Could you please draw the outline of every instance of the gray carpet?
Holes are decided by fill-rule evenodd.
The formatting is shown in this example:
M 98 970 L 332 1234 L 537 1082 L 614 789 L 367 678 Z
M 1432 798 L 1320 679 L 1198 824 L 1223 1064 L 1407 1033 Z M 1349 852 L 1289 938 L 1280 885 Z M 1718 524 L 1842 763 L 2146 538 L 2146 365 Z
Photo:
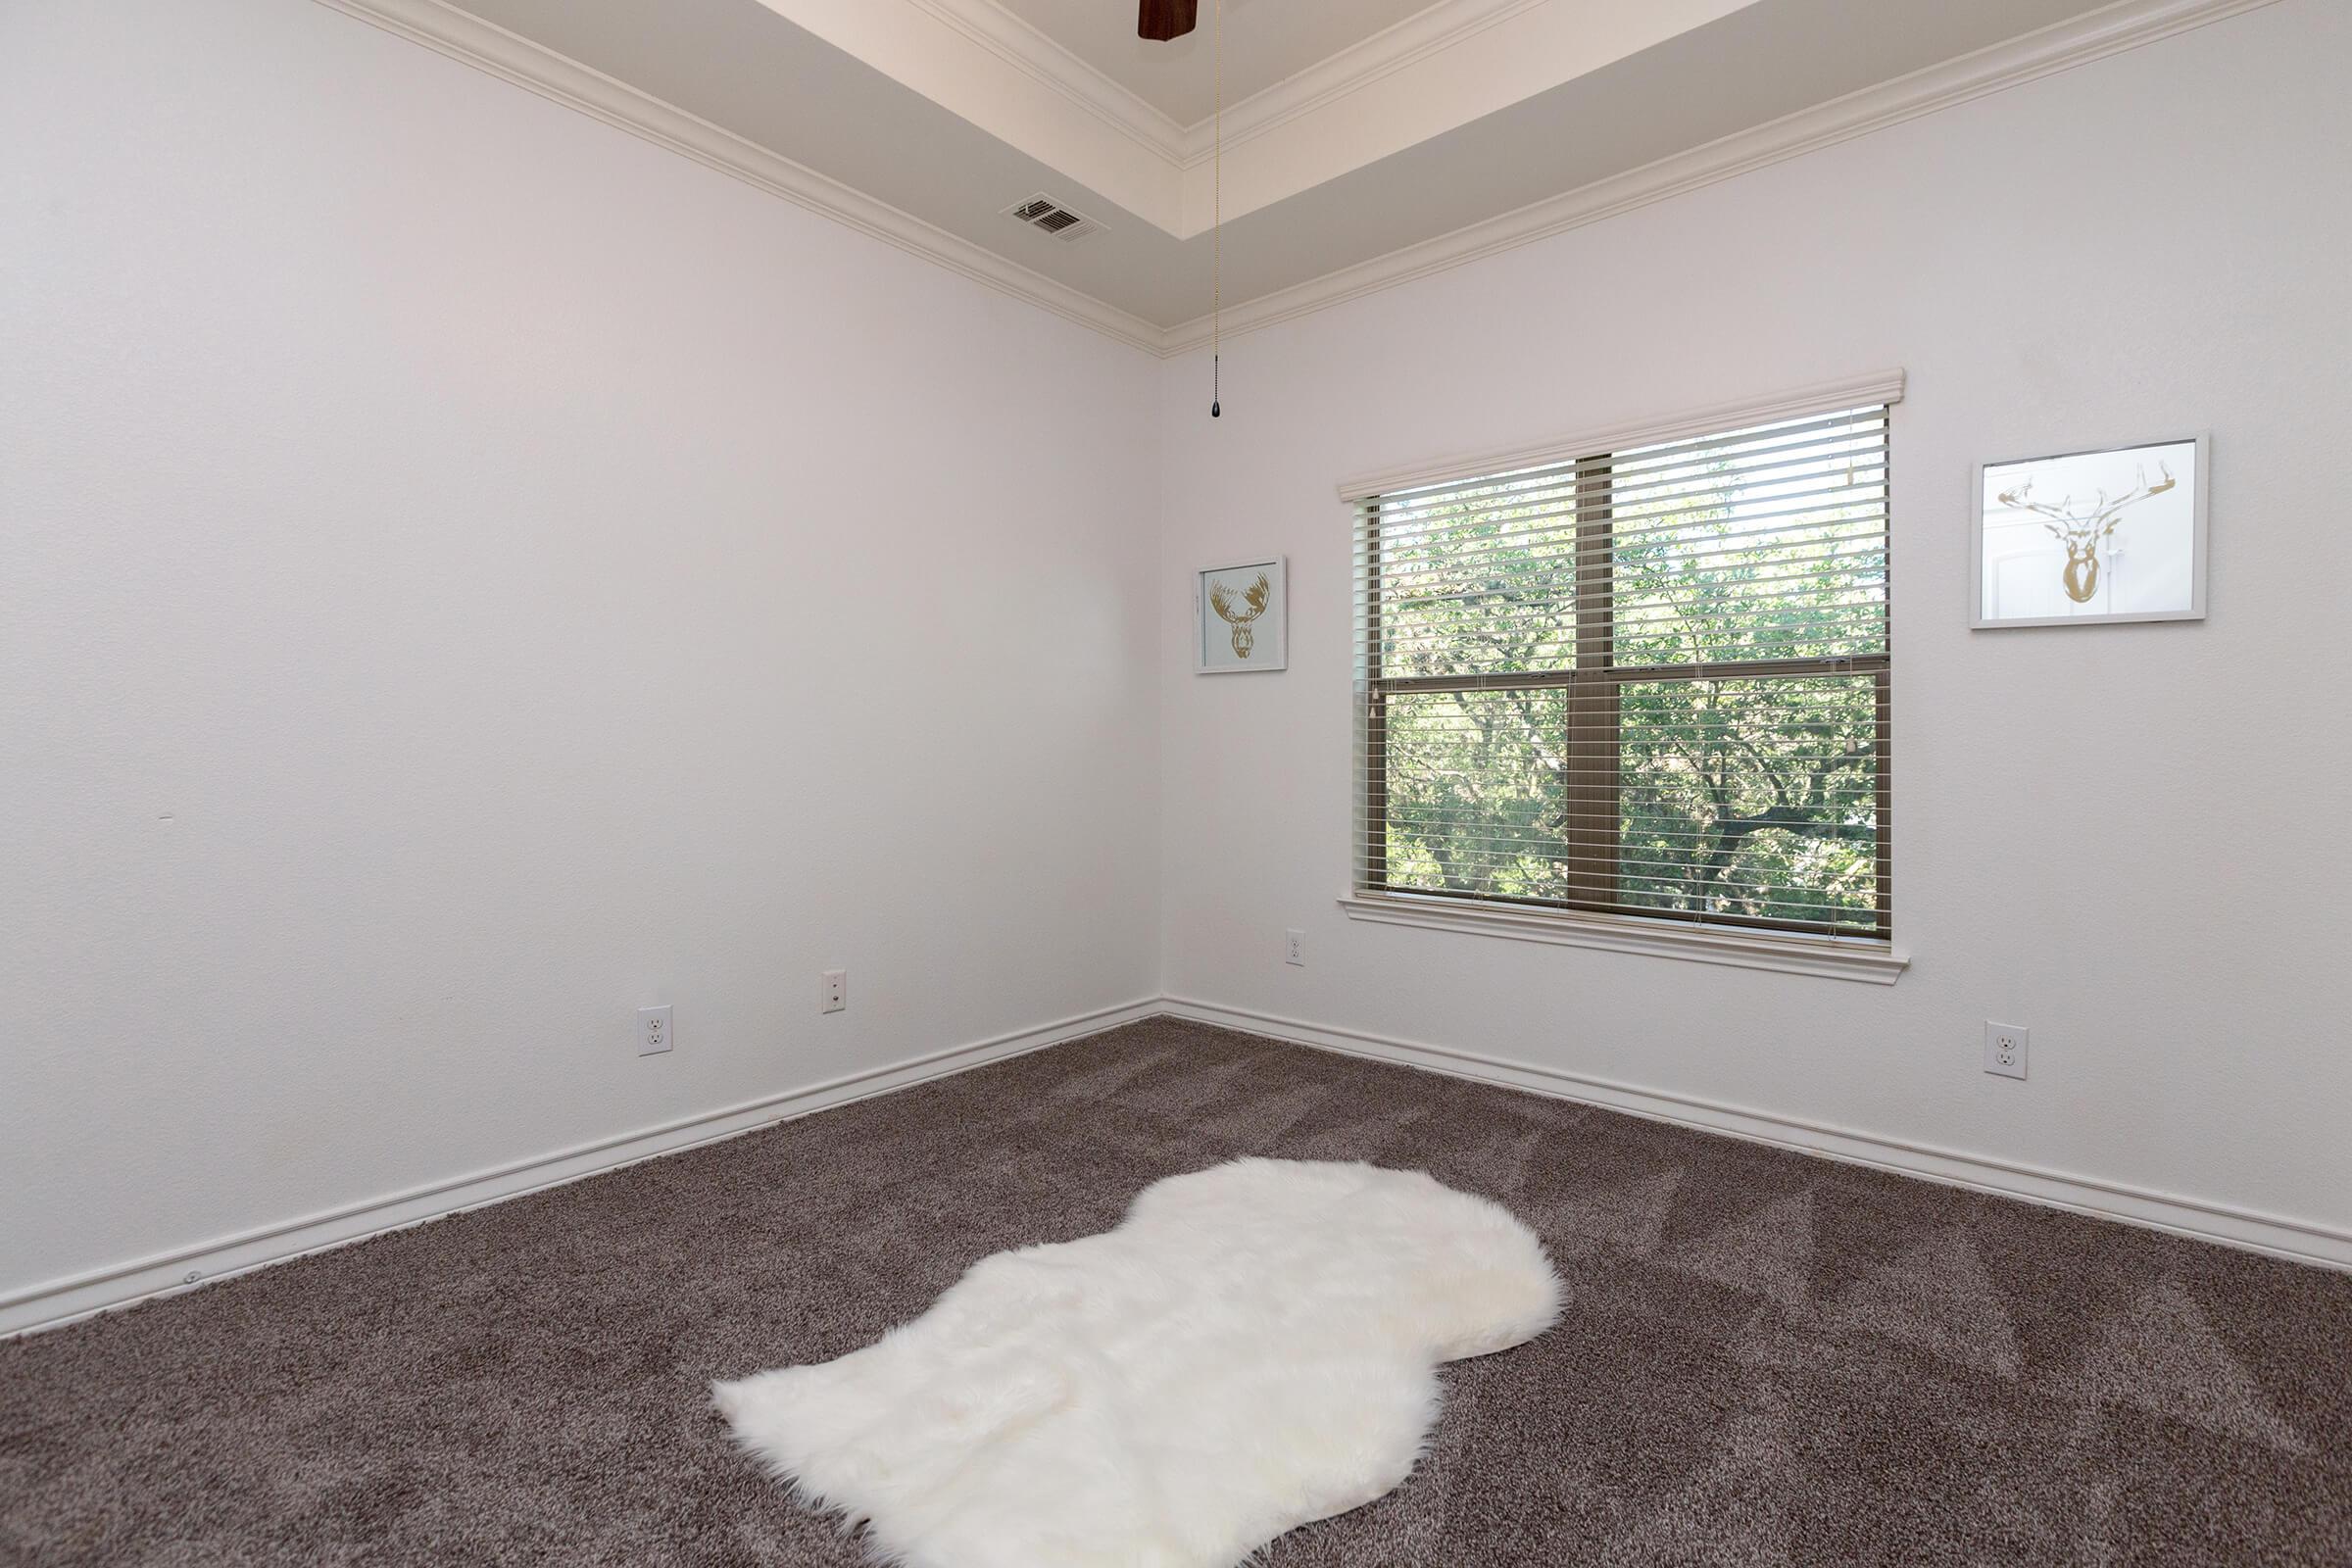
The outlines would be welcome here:
M 1564 1323 L 1531 1347 L 1445 1369 L 1448 1402 L 1423 1466 L 1387 1499 L 1280 1540 L 1267 1568 L 1604 1564 L 2352 1564 L 2352 1278 L 1551 1102 L 1163 1020 L 1105 1035 L 0 1347 L 0 1561 L 19 1564 L 858 1564 L 858 1544 L 802 1512 L 732 1450 L 703 1393 L 708 1378 L 846 1353 L 915 1313 L 985 1253 L 1107 1229 L 1143 1185 L 1237 1153 L 1376 1159 L 1500 1199 L 1543 1232 L 1573 1293 Z

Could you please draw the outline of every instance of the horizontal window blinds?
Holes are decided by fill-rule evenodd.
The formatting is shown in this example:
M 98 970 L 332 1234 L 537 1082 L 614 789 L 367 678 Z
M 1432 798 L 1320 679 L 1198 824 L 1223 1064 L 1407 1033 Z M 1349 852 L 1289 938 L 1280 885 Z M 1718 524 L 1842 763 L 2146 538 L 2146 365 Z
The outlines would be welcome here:
M 1355 503 L 1358 792 L 1353 871 L 1359 893 L 1538 906 L 1884 940 L 1890 928 L 1887 565 L 1888 407 L 1876 403 L 1359 497 Z

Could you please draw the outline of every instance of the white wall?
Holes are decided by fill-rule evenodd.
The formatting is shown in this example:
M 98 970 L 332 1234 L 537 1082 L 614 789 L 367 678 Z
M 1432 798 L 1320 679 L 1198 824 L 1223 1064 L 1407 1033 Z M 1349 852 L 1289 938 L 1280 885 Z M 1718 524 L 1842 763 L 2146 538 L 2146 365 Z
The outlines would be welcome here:
M 0 12 L 0 989 L 11 1016 L 0 1083 L 0 1294 L 1148 996 L 1156 990 L 1155 365 L 1148 358 L 307 0 L 60 2 Z M 673 1003 L 678 1048 L 663 1058 L 633 1054 L 634 1008 Z M 817 1015 L 818 969 L 850 968 L 851 1010 Z
M 1167 991 L 1266 1016 L 1400 1038 L 2336 1228 L 2352 1227 L 2347 840 L 2332 820 L 2352 751 L 2333 647 L 2352 537 L 2336 520 L 2351 337 L 2346 10 L 2326 0 L 2279 5 L 1232 344 L 1224 420 L 1206 421 L 1204 362 L 1164 366 L 305 0 L 122 1 L 0 12 L 0 990 L 13 1011 L 0 1107 L 0 1297 Z M 1341 474 L 1760 393 L 1892 364 L 1912 374 L 1895 428 L 1898 934 L 1915 966 L 1892 990 L 1348 922 L 1348 524 L 1330 488 Z M 2213 619 L 2200 626 L 1968 633 L 1969 466 L 1983 456 L 2169 434 L 2214 432 Z M 1209 681 L 1189 674 L 1189 569 L 1264 548 L 1293 558 L 1291 671 Z M 1988 1015 L 2035 1028 L 2030 1083 L 1984 1076 L 1977 1030 Z M 635 1057 L 633 1009 L 675 1004 L 678 1050 Z M 815 972 L 851 968 L 852 1010 L 816 1015 Z M 1308 967 L 1281 963 L 1290 925 L 1308 931 Z
M 1222 420 L 1208 421 L 1205 357 L 1168 367 L 1163 618 L 1165 978 L 1168 992 L 1264 1015 L 1478 1053 L 1683 1097 L 2345 1229 L 2352 1228 L 2352 841 L 2339 824 L 2352 757 L 2340 643 L 2352 554 L 2345 513 L 2352 235 L 2352 11 L 2337 0 L 2292 0 L 1228 344 Z M 1350 738 L 1349 517 L 1332 494 L 1341 476 L 1789 389 L 1895 365 L 1911 375 L 1893 425 L 1896 935 L 1915 962 L 1892 989 L 1346 920 Z M 2211 619 L 2200 625 L 1973 633 L 1967 628 L 1972 465 L 1981 459 L 2169 436 L 2213 432 Z M 1281 676 L 1200 678 L 1188 673 L 1189 569 L 1277 550 L 1291 557 L 1290 670 Z M 1981 1072 L 1981 1024 L 1989 1017 L 2034 1028 L 2033 1079 L 2023 1085 Z M 1305 928 L 1308 966 L 1284 966 L 1282 932 Z

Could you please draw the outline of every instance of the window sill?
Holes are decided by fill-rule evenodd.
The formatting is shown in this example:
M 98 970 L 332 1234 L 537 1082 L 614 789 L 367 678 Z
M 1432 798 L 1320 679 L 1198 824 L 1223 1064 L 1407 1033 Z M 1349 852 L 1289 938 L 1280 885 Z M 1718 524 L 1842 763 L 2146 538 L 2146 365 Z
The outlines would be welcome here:
M 1337 901 L 1350 919 L 1621 952 L 1884 985 L 1894 983 L 1910 961 L 1886 942 L 1864 938 L 1814 936 L 1568 910 L 1518 909 L 1394 894 L 1355 894 Z

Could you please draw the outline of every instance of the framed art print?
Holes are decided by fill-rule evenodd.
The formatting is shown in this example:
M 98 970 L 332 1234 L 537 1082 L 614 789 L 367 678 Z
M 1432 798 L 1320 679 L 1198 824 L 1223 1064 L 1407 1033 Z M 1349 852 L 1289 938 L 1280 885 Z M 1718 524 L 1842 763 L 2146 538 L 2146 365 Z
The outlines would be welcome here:
M 1203 569 L 1197 573 L 1195 588 L 1196 634 L 1195 657 L 1197 673 L 1229 673 L 1284 669 L 1287 660 L 1287 575 L 1285 559 L 1279 556 L 1243 564 Z
M 1977 472 L 1974 626 L 1978 628 L 2198 619 L 2205 616 L 2207 437 L 2200 437 L 1983 465 Z

